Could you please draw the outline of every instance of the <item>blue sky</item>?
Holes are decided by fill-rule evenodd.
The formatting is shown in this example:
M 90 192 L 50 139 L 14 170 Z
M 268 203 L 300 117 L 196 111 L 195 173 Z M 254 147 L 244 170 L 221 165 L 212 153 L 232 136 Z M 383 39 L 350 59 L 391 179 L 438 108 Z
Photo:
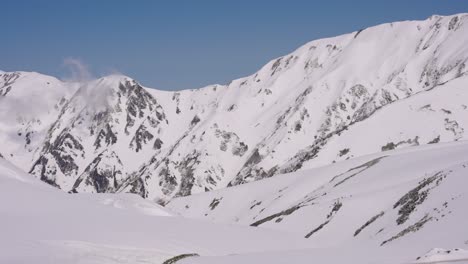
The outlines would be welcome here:
M 88 66 L 95 77 L 117 72 L 130 76 L 147 86 L 168 90 L 196 88 L 215 83 L 226 83 L 233 79 L 251 74 L 271 59 L 281 56 L 314 39 L 342 34 L 382 23 L 403 20 L 424 19 L 433 14 L 447 15 L 468 12 L 468 1 L 462 0 L 343 0 L 311 1 L 294 0 L 282 1 L 226 0 L 118 1 L 104 0 L 100 1 L 36 0 L 0 0 L 2 26 L 0 33 L 0 69 L 6 71 L 22 70 L 39 72 L 62 78 L 69 76 L 69 71 L 63 61 L 68 58 L 78 59 Z

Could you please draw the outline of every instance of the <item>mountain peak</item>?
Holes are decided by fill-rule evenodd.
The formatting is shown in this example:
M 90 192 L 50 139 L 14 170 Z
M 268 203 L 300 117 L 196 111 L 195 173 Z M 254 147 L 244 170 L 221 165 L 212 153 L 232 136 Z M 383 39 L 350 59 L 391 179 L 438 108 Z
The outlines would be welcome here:
M 26 82 L 22 79 L 6 84 L 0 91 L 8 91 L 6 99 L 15 104 L 14 91 L 23 90 L 22 96 L 54 108 L 47 108 L 43 117 L 11 122 L 3 139 L 18 138 L 17 142 L 1 151 L 5 157 L 21 161 L 21 165 L 32 168 L 32 174 L 67 191 L 72 189 L 78 177 L 82 176 L 82 182 L 88 182 L 87 188 L 75 188 L 76 191 L 94 190 L 123 191 L 135 193 L 163 204 L 175 197 L 204 192 L 353 158 L 373 153 L 412 146 L 467 139 L 468 126 L 466 80 L 468 72 L 468 15 L 455 15 L 422 21 L 408 21 L 381 25 L 335 37 L 311 41 L 291 53 L 270 61 L 254 74 L 233 81 L 227 86 L 212 85 L 200 89 L 166 92 L 146 89 L 131 78 L 118 74 L 80 83 L 58 82 L 63 86 L 77 92 L 71 96 L 66 95 L 42 102 L 39 96 L 32 97 L 26 92 L 40 87 L 43 95 L 46 85 L 42 81 Z M 104 189 L 100 176 L 92 180 L 85 178 L 95 174 L 84 173 L 87 167 L 98 160 L 99 168 L 113 168 L 114 163 L 123 163 L 116 183 L 108 183 Z M 116 158 L 98 158 L 105 151 L 110 151 Z M 373 137 L 362 138 L 365 133 Z

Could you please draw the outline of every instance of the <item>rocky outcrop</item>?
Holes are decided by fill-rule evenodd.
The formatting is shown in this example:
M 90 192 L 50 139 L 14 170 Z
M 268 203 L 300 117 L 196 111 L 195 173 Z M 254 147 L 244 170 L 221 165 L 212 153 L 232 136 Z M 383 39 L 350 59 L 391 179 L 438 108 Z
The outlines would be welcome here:
M 105 151 L 100 154 L 88 165 L 83 173 L 79 177 L 74 184 L 71 192 L 82 192 L 111 193 L 116 191 L 122 183 L 126 175 L 122 163 L 114 151 Z

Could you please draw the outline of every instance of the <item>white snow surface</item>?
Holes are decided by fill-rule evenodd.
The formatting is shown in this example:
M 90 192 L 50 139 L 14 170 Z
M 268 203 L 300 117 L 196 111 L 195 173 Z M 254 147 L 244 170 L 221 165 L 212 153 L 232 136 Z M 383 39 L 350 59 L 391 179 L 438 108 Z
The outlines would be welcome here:
M 253 74 L 224 85 L 211 85 L 200 89 L 169 92 L 142 87 L 137 81 L 123 75 L 113 75 L 82 82 L 68 82 L 34 72 L 0 72 L 0 263 L 161 263 L 177 255 L 195 253 L 199 255 L 180 259 L 177 263 L 405 263 L 466 263 L 468 246 L 468 188 L 468 13 L 450 16 L 433 16 L 423 21 L 408 21 L 384 24 L 336 37 L 312 41 L 289 54 L 273 60 Z
M 433 248 L 423 256 L 418 258 L 414 263 L 454 263 L 452 262 L 461 263 L 468 263 L 468 251 L 461 249 L 457 248 L 453 249 L 449 249 Z
M 0 240 L 0 263 L 160 263 L 173 256 L 184 253 L 197 253 L 201 255 L 226 255 L 236 253 L 245 253 L 303 247 L 303 239 L 286 233 L 240 226 L 226 225 L 214 225 L 208 222 L 187 219 L 176 215 L 158 205 L 131 194 L 67 194 L 33 178 L 5 160 L 0 158 Z
M 468 228 L 466 230 L 468 194 L 466 187 L 468 180 L 468 141 L 430 146 L 418 147 L 361 157 L 319 168 L 279 176 L 231 188 L 174 199 L 166 207 L 189 218 L 203 219 L 217 223 L 234 223 L 290 232 L 306 238 L 312 245 L 311 249 L 286 252 L 262 253 L 233 256 L 203 257 L 182 263 L 302 263 L 306 260 L 322 263 L 346 263 L 350 258 L 356 263 L 444 263 L 444 261 L 467 261 L 466 254 L 456 253 L 426 257 L 423 253 L 435 248 L 468 248 Z
M 468 166 L 468 141 L 408 148 L 348 160 L 328 166 L 275 177 L 207 193 L 174 199 L 165 208 L 132 194 L 67 194 L 32 177 L 0 157 L 0 233 L 0 263 L 161 263 L 180 254 L 198 253 L 200 257 L 188 257 L 176 263 L 307 263 L 311 261 L 332 264 L 345 263 L 351 259 L 357 263 L 445 263 L 466 261 L 466 253 L 468 232 L 466 228 L 468 193 L 466 189 Z M 248 225 L 298 205 L 301 207 L 289 214 L 280 215 L 254 227 Z M 410 209 L 406 220 L 400 224 L 396 223 L 403 208 Z M 355 236 L 356 230 L 382 211 L 382 215 L 366 226 Z M 325 223 L 322 228 L 307 238 L 303 236 Z M 449 254 L 436 248 L 451 248 L 454 253 Z

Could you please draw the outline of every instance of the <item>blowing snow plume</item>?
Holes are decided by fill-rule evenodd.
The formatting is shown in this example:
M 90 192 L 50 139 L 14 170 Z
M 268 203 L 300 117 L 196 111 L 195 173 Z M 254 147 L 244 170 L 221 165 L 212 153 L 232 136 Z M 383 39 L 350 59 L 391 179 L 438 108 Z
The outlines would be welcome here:
M 79 82 L 89 81 L 93 79 L 91 74 L 87 65 L 84 64 L 81 60 L 74 58 L 69 57 L 69 58 L 64 59 L 63 65 L 67 68 L 68 68 L 72 76 L 67 79 L 65 79 L 66 81 Z
M 71 76 L 64 80 L 69 82 L 74 83 L 79 87 L 75 96 L 81 97 L 83 103 L 92 109 L 97 111 L 102 110 L 109 106 L 108 98 L 113 95 L 113 90 L 111 89 L 113 85 L 112 78 L 110 77 L 105 77 L 97 78 L 92 75 L 90 70 L 88 66 L 79 59 L 69 57 L 64 60 L 63 65 L 69 69 Z

